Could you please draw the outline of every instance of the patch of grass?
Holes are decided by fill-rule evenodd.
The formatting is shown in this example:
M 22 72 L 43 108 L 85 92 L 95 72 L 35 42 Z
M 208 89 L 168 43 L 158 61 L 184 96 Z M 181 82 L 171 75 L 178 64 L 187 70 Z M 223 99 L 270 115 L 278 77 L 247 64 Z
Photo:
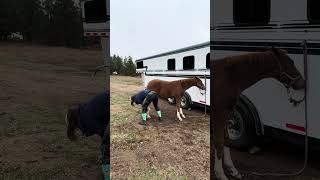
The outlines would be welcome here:
M 45 71 L 55 72 L 59 73 L 68 72 L 80 72 L 80 69 L 75 66 L 65 66 L 52 64 L 46 63 L 32 62 L 31 60 L 24 57 L 10 56 L 0 56 L 1 60 L 2 58 L 1 64 L 3 64 L 19 68 L 28 70 Z
M 116 105 L 116 106 L 120 108 L 115 112 L 111 110 L 111 126 L 114 126 L 128 123 L 136 119 L 135 117 L 139 114 L 139 109 L 130 105 L 130 102 L 128 97 L 126 94 L 118 93 L 112 93 L 110 104 L 111 104 L 111 107 Z
M 110 75 L 111 84 L 114 83 L 126 85 L 143 85 L 143 83 L 141 79 L 141 78 L 127 76 L 123 76 L 113 75 L 111 77 Z
M 37 104 L 19 104 L 16 108 L 2 116 L 0 116 L 0 124 L 2 128 L 0 128 L 0 136 L 7 136 L 26 135 L 35 134 L 43 132 L 52 132 L 56 131 L 61 128 L 62 123 L 63 119 L 63 114 L 62 107 L 56 106 L 45 105 Z
M 16 106 L 12 111 L 0 116 L 0 137 L 3 136 L 9 137 L 19 135 L 27 135 L 43 133 L 54 132 L 59 131 L 64 125 L 64 120 L 65 106 L 61 106 L 45 104 L 21 104 Z
M 121 142 L 125 141 L 127 143 L 132 143 L 139 142 L 143 140 L 143 137 L 140 135 L 136 133 L 112 133 L 111 136 L 111 143 L 117 142 Z
M 7 180 L 16 180 L 20 179 L 27 180 L 34 180 L 53 179 L 63 179 L 66 175 L 63 167 L 48 168 L 44 168 L 32 166 L 28 167 L 19 167 L 12 166 L 10 167 L 0 166 L 0 179 Z
M 189 179 L 185 176 L 182 176 L 178 175 L 178 173 L 172 168 L 170 168 L 170 167 L 164 170 L 160 170 L 155 167 L 156 166 L 151 165 L 148 169 L 142 172 L 138 175 L 137 179 L 142 180 L 147 180 L 151 179 L 158 180 L 177 179 L 180 180 L 185 180 Z

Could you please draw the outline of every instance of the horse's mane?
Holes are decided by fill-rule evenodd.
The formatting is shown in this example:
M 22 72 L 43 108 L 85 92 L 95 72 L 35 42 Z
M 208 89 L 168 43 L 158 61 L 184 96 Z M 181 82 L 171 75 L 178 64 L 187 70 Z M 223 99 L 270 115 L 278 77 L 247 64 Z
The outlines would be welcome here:
M 270 59 L 273 59 L 274 57 L 272 51 L 267 50 L 269 51 L 258 52 L 250 53 L 241 55 L 229 56 L 222 59 L 223 62 L 224 60 L 225 68 L 227 69 L 234 70 L 234 67 L 252 66 L 257 67 L 264 67 L 269 64 L 270 64 Z

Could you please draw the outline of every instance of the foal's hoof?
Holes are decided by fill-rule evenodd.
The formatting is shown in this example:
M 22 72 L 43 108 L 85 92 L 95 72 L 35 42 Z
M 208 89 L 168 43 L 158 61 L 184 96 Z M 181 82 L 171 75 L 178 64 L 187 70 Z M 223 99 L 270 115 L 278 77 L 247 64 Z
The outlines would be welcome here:
M 180 117 L 180 119 L 178 118 L 179 121 L 183 121 Z

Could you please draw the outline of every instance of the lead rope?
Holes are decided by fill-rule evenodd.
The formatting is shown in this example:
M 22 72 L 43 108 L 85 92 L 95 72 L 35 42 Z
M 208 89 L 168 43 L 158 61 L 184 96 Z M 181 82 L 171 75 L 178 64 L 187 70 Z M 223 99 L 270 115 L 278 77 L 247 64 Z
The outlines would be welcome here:
M 307 105 L 308 105 L 307 101 L 308 99 L 307 95 L 308 79 L 308 74 L 307 53 L 307 42 L 308 41 L 304 40 L 301 45 L 303 50 L 304 56 L 304 69 L 305 83 L 305 87 L 304 91 L 305 95 L 304 102 L 305 100 L 305 152 L 304 156 L 305 156 L 304 160 L 304 164 L 302 168 L 299 171 L 291 173 L 262 173 L 252 172 L 251 174 L 259 176 L 296 176 L 302 174 L 305 169 L 307 165 L 308 161 L 308 147 L 309 149 L 308 142 L 308 114 L 307 109 L 308 111 Z
M 205 81 L 205 94 L 204 92 L 205 96 L 205 105 L 204 109 L 205 107 L 205 111 L 204 115 L 196 116 L 187 116 L 189 117 L 194 118 L 194 117 L 205 118 L 207 114 L 207 93 L 206 95 L 207 91 L 207 80 L 206 76 L 207 78 L 206 72 L 206 70 L 204 75 Z

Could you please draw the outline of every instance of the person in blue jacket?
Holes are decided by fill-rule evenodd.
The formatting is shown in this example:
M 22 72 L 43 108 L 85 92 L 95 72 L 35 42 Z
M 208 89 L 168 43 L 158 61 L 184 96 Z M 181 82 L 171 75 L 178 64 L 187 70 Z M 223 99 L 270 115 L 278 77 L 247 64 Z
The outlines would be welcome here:
M 158 105 L 158 96 L 155 92 L 148 89 L 144 89 L 131 97 L 131 104 L 133 107 L 134 103 L 136 104 L 141 104 L 142 108 L 142 114 L 141 112 L 142 122 L 139 123 L 145 125 L 146 125 L 147 116 L 150 117 L 148 114 L 149 114 L 149 106 L 151 103 L 152 102 L 156 111 L 158 116 L 158 120 L 162 121 L 161 120 L 161 113 L 160 109 Z
M 101 146 L 100 147 L 102 158 L 102 170 L 104 174 L 105 180 L 110 179 L 110 130 L 109 126 L 110 118 L 110 97 L 108 92 L 104 92 L 97 95 L 88 101 L 75 106 L 69 108 L 65 118 L 66 123 L 67 127 L 67 135 L 69 139 L 73 141 L 77 139 L 75 132 L 78 128 L 86 137 L 91 136 L 96 134 L 102 138 Z

